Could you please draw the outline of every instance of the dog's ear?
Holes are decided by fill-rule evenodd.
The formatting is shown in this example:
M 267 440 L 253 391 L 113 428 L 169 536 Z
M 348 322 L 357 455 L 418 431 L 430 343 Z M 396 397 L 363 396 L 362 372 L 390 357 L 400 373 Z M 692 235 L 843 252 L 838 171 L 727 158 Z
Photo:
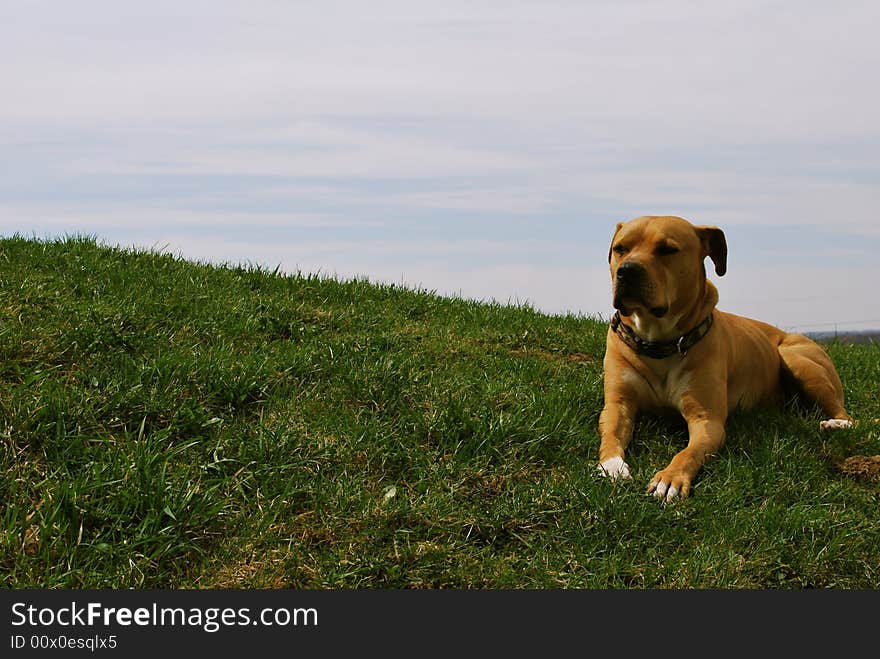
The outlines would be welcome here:
M 616 226 L 616 228 L 612 238 L 610 246 L 609 245 L 608 261 L 610 265 L 612 254 L 612 248 L 617 234 L 623 226 L 625 222 L 619 222 Z
M 726 273 L 727 267 L 727 246 L 726 239 L 722 230 L 716 227 L 708 226 L 698 226 L 696 230 L 703 246 L 704 256 L 709 256 L 715 265 L 715 271 L 718 276 L 722 276 Z

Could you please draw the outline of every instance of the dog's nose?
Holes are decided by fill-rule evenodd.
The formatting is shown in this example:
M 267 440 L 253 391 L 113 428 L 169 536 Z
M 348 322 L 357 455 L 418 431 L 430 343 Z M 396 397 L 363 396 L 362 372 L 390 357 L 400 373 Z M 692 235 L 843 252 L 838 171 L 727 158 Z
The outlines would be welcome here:
M 631 282 L 636 281 L 644 275 L 645 271 L 642 265 L 633 261 L 626 261 L 618 266 L 616 273 L 616 279 L 620 282 Z

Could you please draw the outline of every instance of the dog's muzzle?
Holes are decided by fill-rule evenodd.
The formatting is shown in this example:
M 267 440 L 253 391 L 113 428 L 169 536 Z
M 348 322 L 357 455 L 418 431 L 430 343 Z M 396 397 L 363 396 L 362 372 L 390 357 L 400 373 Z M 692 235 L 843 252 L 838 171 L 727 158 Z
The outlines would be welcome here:
M 643 306 L 653 315 L 658 318 L 665 316 L 668 311 L 668 306 L 664 305 L 656 306 L 651 306 L 651 299 L 653 295 L 653 288 L 646 268 L 636 261 L 626 261 L 618 266 L 615 276 L 613 306 L 623 314 L 627 315 L 631 314 L 634 306 Z
M 657 318 L 662 318 L 668 311 L 668 305 L 650 307 L 650 299 L 652 292 L 652 286 L 646 269 L 636 261 L 626 261 L 618 266 L 615 276 L 614 287 L 613 306 L 623 314 L 628 316 L 632 311 L 632 306 L 644 306 Z

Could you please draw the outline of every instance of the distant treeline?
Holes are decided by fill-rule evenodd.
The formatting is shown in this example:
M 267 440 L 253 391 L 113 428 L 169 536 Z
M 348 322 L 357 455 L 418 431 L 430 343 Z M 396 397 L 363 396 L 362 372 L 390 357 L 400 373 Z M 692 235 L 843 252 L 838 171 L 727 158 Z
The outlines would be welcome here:
M 871 330 L 867 331 L 849 331 L 837 332 L 833 331 L 813 332 L 806 333 L 807 336 L 819 342 L 828 342 L 837 341 L 848 344 L 863 344 L 880 343 L 880 330 Z

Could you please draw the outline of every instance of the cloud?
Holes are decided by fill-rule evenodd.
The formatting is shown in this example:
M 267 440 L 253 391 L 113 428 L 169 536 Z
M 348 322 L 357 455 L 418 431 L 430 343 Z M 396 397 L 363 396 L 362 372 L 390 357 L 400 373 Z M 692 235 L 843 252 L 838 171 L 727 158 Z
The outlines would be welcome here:
M 532 128 L 559 122 L 578 139 L 627 134 L 634 145 L 698 144 L 708 138 L 732 144 L 790 137 L 858 135 L 875 130 L 876 92 L 866 82 L 879 62 L 871 30 L 880 12 L 872 3 L 848 3 L 845 10 L 820 3 L 799 4 L 797 30 L 790 27 L 790 8 L 753 2 L 698 7 L 688 2 L 485 3 L 449 2 L 433 7 L 425 3 L 382 2 L 365 9 L 358 3 L 293 3 L 151 3 L 147 6 L 91 1 L 39 10 L 39 3 L 9 17 L 3 40 L 10 55 L 0 66 L 9 87 L 0 115 L 4 120 L 130 123 L 226 121 L 337 115 L 462 116 L 514 120 Z
M 201 233 L 204 228 L 223 230 L 232 227 L 251 227 L 258 226 L 264 229 L 343 229 L 356 227 L 377 229 L 385 226 L 382 222 L 362 218 L 353 219 L 323 214 L 264 212 L 256 213 L 236 212 L 200 211 L 158 207 L 154 208 L 140 207 L 133 210 L 123 207 L 109 209 L 102 206 L 46 206 L 1 204 L 0 209 L 0 230 L 5 233 L 26 230 L 39 234 L 56 234 L 78 226 L 84 232 L 101 231 L 147 227 L 149 231 L 166 231 L 170 229 L 178 229 L 182 226 L 195 233 Z
M 865 330 L 880 327 L 880 307 L 870 303 L 876 296 L 877 267 L 867 265 L 855 267 L 843 260 L 830 259 L 826 262 L 780 268 L 772 264 L 753 266 L 741 271 L 734 277 L 731 273 L 715 282 L 719 289 L 719 308 L 741 315 L 755 317 L 790 331 L 830 331 Z

